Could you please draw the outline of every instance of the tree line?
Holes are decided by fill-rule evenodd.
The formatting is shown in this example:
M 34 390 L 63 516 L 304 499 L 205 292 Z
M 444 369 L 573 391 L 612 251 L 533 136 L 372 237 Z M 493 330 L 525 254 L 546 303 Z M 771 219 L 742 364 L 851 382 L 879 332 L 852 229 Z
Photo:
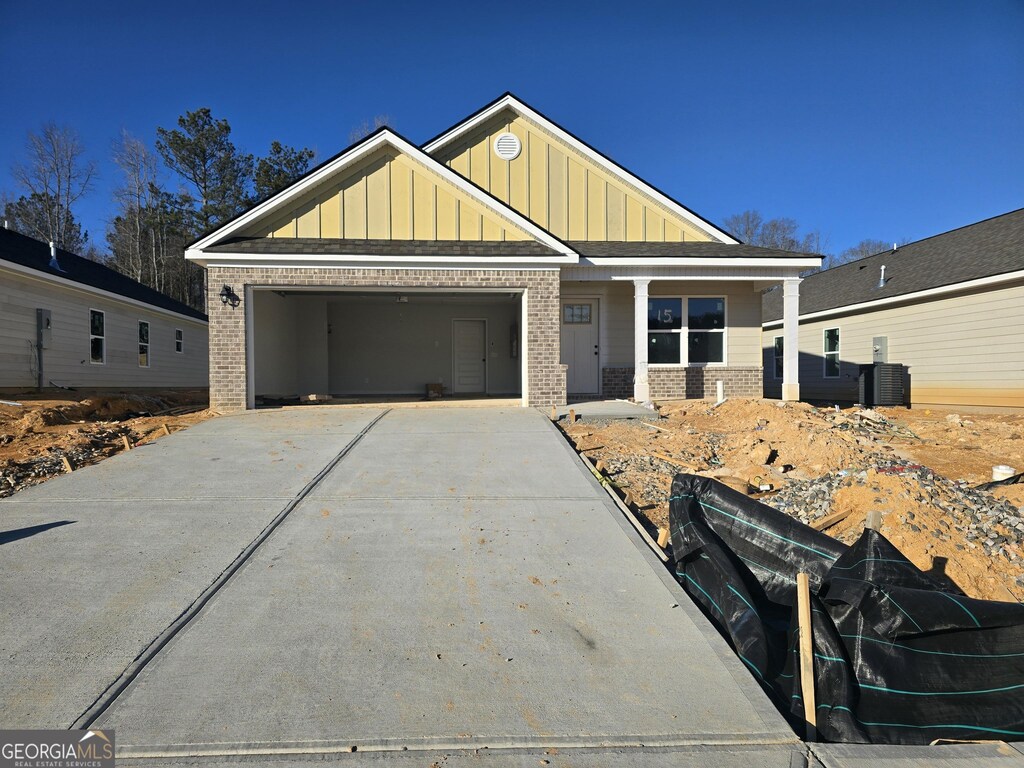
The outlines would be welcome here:
M 205 270 L 183 258 L 188 243 L 283 188 L 308 170 L 316 154 L 309 148 L 294 148 L 273 140 L 266 155 L 259 157 L 243 152 L 232 142 L 229 121 L 215 118 L 208 107 L 179 116 L 175 128 L 156 128 L 155 148 L 124 130 L 114 143 L 112 158 L 120 177 L 113 194 L 115 209 L 105 234 L 106 254 L 93 243 L 73 214 L 74 205 L 93 190 L 97 165 L 89 159 L 76 131 L 50 122 L 28 137 L 24 159 L 11 169 L 20 195 L 4 193 L 0 199 L 7 227 L 100 262 L 189 306 L 205 311 Z M 163 180 L 169 172 L 175 183 L 172 189 Z
M 310 148 L 294 148 L 272 140 L 267 155 L 259 157 L 241 151 L 232 141 L 229 121 L 215 118 L 208 107 L 180 115 L 174 128 L 157 127 L 154 148 L 124 130 L 114 144 L 112 158 L 121 178 L 113 194 L 115 209 L 105 235 L 106 252 L 101 251 L 73 215 L 75 203 L 93 190 L 97 165 L 89 159 L 76 131 L 50 122 L 28 137 L 24 158 L 11 169 L 19 194 L 0 193 L 0 207 L 7 225 L 17 231 L 103 263 L 141 283 L 197 309 L 205 310 L 205 274 L 202 268 L 184 259 L 185 245 L 290 184 L 308 170 L 316 155 Z M 816 229 L 802 234 L 796 221 L 789 218 L 765 219 L 757 210 L 749 210 L 725 218 L 724 228 L 749 245 L 824 255 L 823 269 L 885 250 L 889 244 L 869 238 L 837 254 L 828 253 L 828 238 Z M 391 120 L 384 114 L 355 127 L 349 138 L 355 141 Z M 172 189 L 163 181 L 169 173 L 176 184 Z

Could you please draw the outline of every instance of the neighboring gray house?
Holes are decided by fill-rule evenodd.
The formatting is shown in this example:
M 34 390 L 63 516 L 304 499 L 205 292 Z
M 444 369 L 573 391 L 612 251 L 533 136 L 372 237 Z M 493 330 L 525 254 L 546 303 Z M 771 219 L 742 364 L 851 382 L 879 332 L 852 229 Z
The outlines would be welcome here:
M 1024 409 L 1024 213 L 1021 209 L 805 277 L 800 287 L 799 344 L 799 377 L 802 399 L 835 402 L 857 401 L 859 368 L 874 361 L 901 364 L 907 368 L 905 402 L 910 405 L 1005 409 Z M 766 397 L 779 397 L 781 390 L 780 361 L 784 353 L 781 288 L 763 295 L 763 342 Z
M 7 229 L 0 229 L 0 391 L 24 391 L 40 387 L 142 389 L 203 388 L 208 387 L 208 329 L 205 315 L 104 266 Z

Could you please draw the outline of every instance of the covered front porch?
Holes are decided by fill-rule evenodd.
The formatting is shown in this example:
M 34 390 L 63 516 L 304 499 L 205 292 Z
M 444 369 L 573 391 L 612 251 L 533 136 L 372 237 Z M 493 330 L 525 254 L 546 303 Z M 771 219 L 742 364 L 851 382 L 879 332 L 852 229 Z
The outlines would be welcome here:
M 668 267 L 596 269 L 592 266 L 563 268 L 560 289 L 560 328 L 561 362 L 567 366 L 567 395 L 570 400 L 593 398 L 632 398 L 638 402 L 688 398 L 715 399 L 721 390 L 731 397 L 760 397 L 764 394 L 761 331 L 761 291 L 773 286 L 785 294 L 783 381 L 782 400 L 799 400 L 796 334 L 800 277 L 794 268 L 681 268 Z

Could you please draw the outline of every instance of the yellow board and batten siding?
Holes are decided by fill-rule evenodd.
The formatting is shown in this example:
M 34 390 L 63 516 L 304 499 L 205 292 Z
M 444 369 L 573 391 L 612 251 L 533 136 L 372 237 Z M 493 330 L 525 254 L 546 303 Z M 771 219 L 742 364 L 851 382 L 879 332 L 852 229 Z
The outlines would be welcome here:
M 550 133 L 510 110 L 506 110 L 464 136 L 433 153 L 436 158 L 556 236 L 568 240 L 670 242 L 712 240 L 708 234 L 683 217 L 615 176 Z M 494 140 L 506 131 L 518 137 L 523 147 L 519 156 L 510 161 L 502 161 L 493 151 Z
M 320 238 L 466 241 L 470 240 L 517 241 L 531 239 L 530 235 L 424 165 L 392 149 L 382 149 L 347 171 L 342 178 L 327 181 L 291 206 L 269 225 L 259 226 L 247 235 L 280 238 Z M 490 160 L 485 156 L 476 163 L 486 165 Z M 494 165 L 505 163 L 495 158 Z

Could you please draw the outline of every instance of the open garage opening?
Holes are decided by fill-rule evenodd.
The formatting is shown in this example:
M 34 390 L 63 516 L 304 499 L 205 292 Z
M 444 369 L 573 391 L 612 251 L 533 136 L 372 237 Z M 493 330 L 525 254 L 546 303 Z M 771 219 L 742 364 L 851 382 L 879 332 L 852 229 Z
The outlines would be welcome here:
M 444 291 L 418 289 L 356 290 L 307 290 L 291 287 L 278 289 L 262 288 L 252 290 L 249 386 L 251 405 L 274 405 L 307 400 L 311 395 L 337 402 L 375 400 L 451 400 L 524 398 L 525 365 L 523 296 L 522 292 Z

